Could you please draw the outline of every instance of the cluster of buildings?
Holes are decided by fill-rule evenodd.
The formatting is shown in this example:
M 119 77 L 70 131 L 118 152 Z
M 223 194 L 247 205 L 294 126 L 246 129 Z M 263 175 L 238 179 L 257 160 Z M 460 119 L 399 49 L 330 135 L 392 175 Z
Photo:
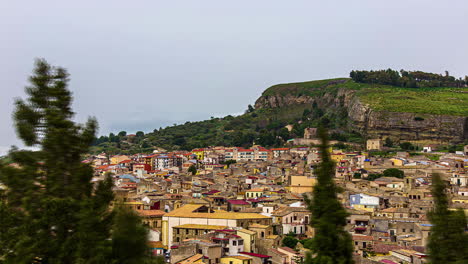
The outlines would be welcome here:
M 89 157 L 86 161 L 95 167 L 95 180 L 102 179 L 106 173 L 111 172 L 115 180 L 116 201 L 134 209 L 150 229 L 150 246 L 154 254 L 164 256 L 169 263 L 278 264 L 301 263 L 307 253 L 306 240 L 314 236 L 314 230 L 310 225 L 311 214 L 304 202 L 304 195 L 310 195 L 316 183 L 315 170 L 322 154 L 315 147 L 296 147 L 269 149 L 258 146 L 253 146 L 249 149 L 234 147 L 217 147 L 201 148 L 188 151 L 167 152 L 163 151 L 147 154 L 109 156 L 105 154 Z M 449 187 L 450 208 L 468 211 L 468 153 L 440 153 L 437 161 L 428 157 L 424 151 L 414 156 L 402 151 L 388 158 L 379 158 L 366 151 L 345 152 L 339 149 L 330 148 L 331 157 L 336 164 L 334 181 L 344 190 L 338 197 L 349 214 L 346 229 L 352 236 L 356 263 L 428 263 L 426 247 L 431 228 L 427 215 L 433 205 L 430 189 L 432 173 L 441 173 Z M 365 178 L 377 174 L 393 167 L 404 172 L 404 178 L 380 177 L 370 181 Z M 283 244 L 283 239 L 288 236 L 293 237 L 299 242 L 295 246 Z M 377 142 L 372 142 L 372 147 L 380 147 Z M 226 162 L 233 159 L 236 163 Z

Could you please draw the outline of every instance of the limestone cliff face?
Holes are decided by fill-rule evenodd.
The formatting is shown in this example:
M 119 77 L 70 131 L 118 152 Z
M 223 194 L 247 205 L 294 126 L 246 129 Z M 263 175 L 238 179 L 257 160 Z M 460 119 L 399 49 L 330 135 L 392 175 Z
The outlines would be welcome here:
M 267 108 L 277 108 L 286 107 L 299 104 L 308 104 L 312 105 L 314 101 L 321 108 L 330 111 L 344 107 L 347 111 L 350 122 L 350 129 L 358 131 L 370 138 L 383 138 L 390 137 L 395 140 L 408 141 L 453 142 L 460 142 L 468 138 L 468 117 L 463 116 L 438 115 L 415 113 L 391 112 L 377 111 L 373 110 L 370 106 L 365 104 L 355 95 L 355 91 L 343 88 L 338 88 L 337 92 L 323 92 L 320 96 L 294 95 L 274 95 L 262 96 L 258 98 L 255 104 L 256 109 Z

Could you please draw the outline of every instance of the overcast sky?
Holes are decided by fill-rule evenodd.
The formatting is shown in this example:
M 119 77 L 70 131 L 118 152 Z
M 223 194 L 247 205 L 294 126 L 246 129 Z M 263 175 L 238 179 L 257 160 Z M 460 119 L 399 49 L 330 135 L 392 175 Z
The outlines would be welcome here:
M 24 96 L 24 87 L 32 70 L 34 58 L 44 58 L 52 64 L 66 67 L 71 75 L 70 89 L 74 92 L 74 109 L 80 122 L 91 116 L 97 117 L 100 127 L 100 135 L 123 130 L 133 132 L 137 130 L 150 131 L 161 126 L 242 112 L 268 87 L 274 84 L 328 78 L 347 77 L 351 69 L 378 69 L 387 68 L 431 71 L 441 73 L 446 70 L 458 77 L 468 74 L 468 0 L 406 0 L 278 1 L 270 0 L 222 1 L 218 0 L 180 1 L 148 1 L 89 0 L 69 1 L 29 0 L 0 0 L 0 154 L 14 144 L 19 145 L 11 121 L 14 98 Z

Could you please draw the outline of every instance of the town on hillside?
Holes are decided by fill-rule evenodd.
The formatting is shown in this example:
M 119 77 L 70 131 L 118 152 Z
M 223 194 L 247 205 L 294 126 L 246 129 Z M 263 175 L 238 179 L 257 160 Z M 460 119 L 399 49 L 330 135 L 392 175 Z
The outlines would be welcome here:
M 304 197 L 309 197 L 317 181 L 315 173 L 317 166 L 321 161 L 321 154 L 317 147 L 316 129 L 307 129 L 304 138 L 292 140 L 287 147 L 268 149 L 258 145 L 248 148 L 215 146 L 184 151 L 166 151 L 160 148 L 152 153 L 140 153 L 132 155 L 108 155 L 104 153 L 90 156 L 82 162 L 91 164 L 94 169 L 94 182 L 99 182 L 110 174 L 114 181 L 115 204 L 121 204 L 137 212 L 150 230 L 149 243 L 153 255 L 164 257 L 169 263 L 282 264 L 303 263 L 310 240 L 314 235 L 314 228 L 310 227 L 311 212 L 306 207 Z M 365 149 L 338 148 L 336 144 L 329 148 L 330 155 L 335 164 L 334 181 L 343 191 L 337 196 L 348 213 L 346 231 L 352 236 L 355 263 L 428 263 L 427 244 L 432 226 L 427 214 L 433 207 L 431 188 L 432 175 L 438 173 L 449 187 L 448 192 L 450 210 L 461 209 L 468 213 L 468 147 L 454 153 L 439 152 L 436 145 L 423 146 L 420 150 L 389 152 L 382 139 L 368 139 Z

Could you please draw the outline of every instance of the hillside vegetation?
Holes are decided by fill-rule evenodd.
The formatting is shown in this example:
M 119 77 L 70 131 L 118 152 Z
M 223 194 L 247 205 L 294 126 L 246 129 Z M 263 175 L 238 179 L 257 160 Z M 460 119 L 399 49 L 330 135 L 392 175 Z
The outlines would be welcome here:
M 134 137 L 126 136 L 124 132 L 117 135 L 102 136 L 94 142 L 93 152 L 105 151 L 109 153 L 127 153 L 148 152 L 158 147 L 170 150 L 186 150 L 214 145 L 229 146 L 250 146 L 254 143 L 269 147 L 283 146 L 288 139 L 303 136 L 304 127 L 317 127 L 320 123 L 332 130 L 331 139 L 359 143 L 364 143 L 364 136 L 351 128 L 348 116 L 348 110 L 343 103 L 331 105 L 317 104 L 316 99 L 326 96 L 337 97 L 339 91 L 344 89 L 358 97 L 361 102 L 368 105 L 373 110 L 380 111 L 410 113 L 419 113 L 418 118 L 423 119 L 427 115 L 433 115 L 468 116 L 468 87 L 425 87 L 411 88 L 372 83 L 360 83 L 348 78 L 332 79 L 275 85 L 265 90 L 259 100 L 273 97 L 278 98 L 315 98 L 313 102 L 309 100 L 304 102 L 271 107 L 264 105 L 255 109 L 250 105 L 245 114 L 238 116 L 229 116 L 196 122 L 190 122 L 158 129 L 146 134 L 140 133 Z M 291 132 L 285 127 L 292 124 Z
M 428 114 L 468 116 L 468 87 L 428 87 L 410 88 L 379 84 L 365 83 L 359 83 L 347 78 L 340 78 L 336 79 L 332 79 L 295 83 L 281 84 L 273 86 L 264 91 L 262 96 L 283 96 L 287 95 L 316 97 L 321 96 L 326 93 L 335 93 L 339 87 L 355 91 L 357 96 L 365 103 L 369 105 L 372 109 L 396 112 L 423 113 Z

